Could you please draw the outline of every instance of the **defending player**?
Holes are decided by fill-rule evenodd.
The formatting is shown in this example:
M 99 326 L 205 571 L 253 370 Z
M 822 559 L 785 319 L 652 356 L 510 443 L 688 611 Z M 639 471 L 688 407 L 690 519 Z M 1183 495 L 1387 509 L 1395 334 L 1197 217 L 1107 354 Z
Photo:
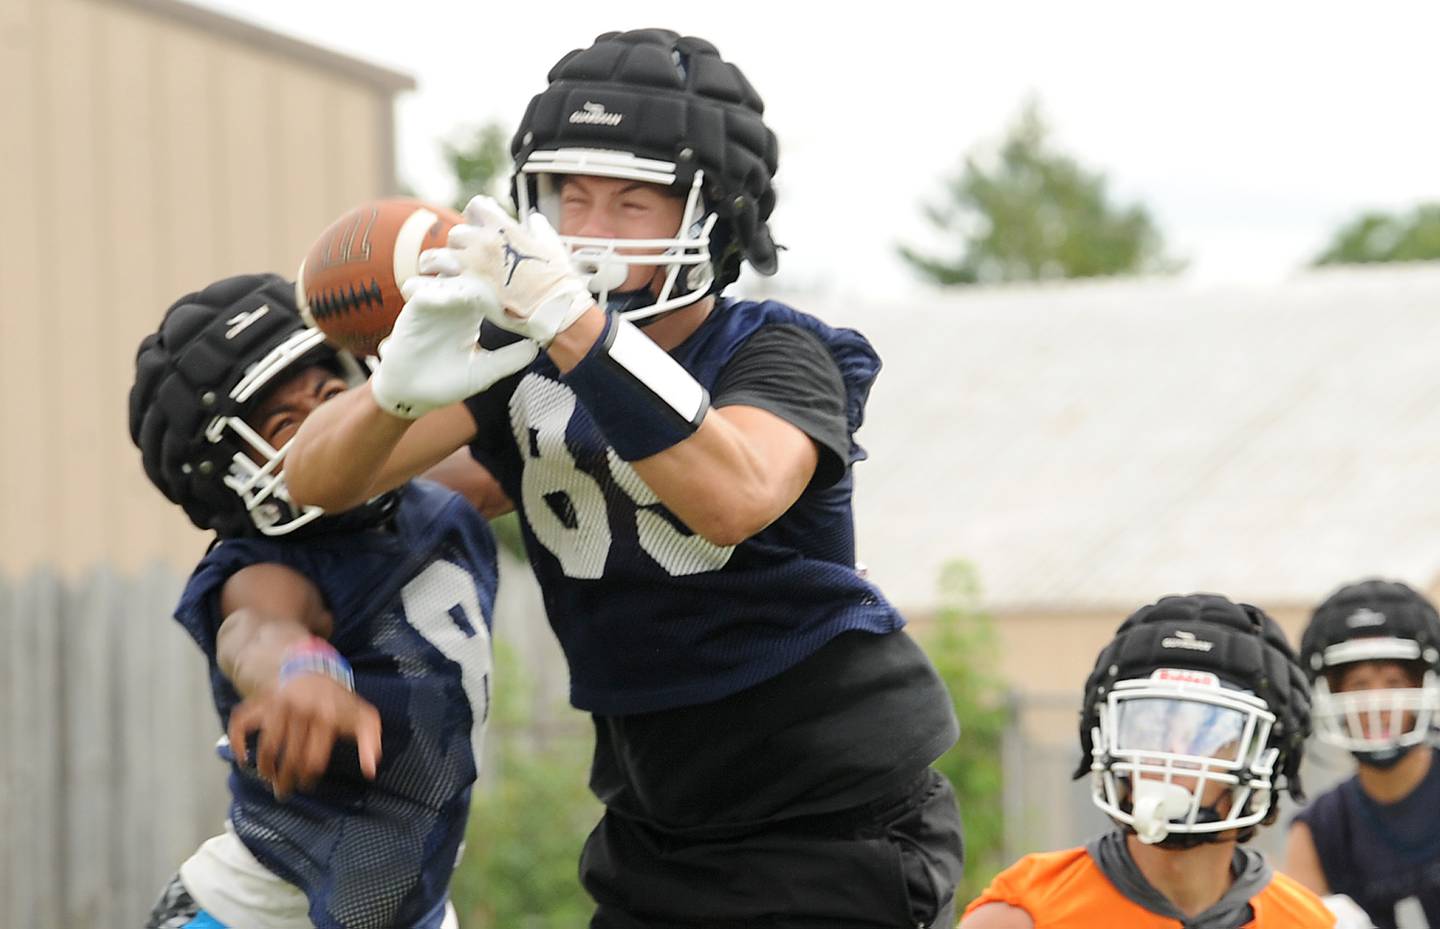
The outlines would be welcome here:
M 864 338 L 777 303 L 723 299 L 744 260 L 768 274 L 777 260 L 766 222 L 773 206 L 776 145 L 753 87 L 704 40 L 646 30 L 604 35 L 554 66 L 549 87 L 533 100 L 515 138 L 517 223 L 486 199 L 473 202 L 447 249 L 426 253 L 422 267 L 435 275 L 415 283 L 369 386 L 337 401 L 303 428 L 291 459 L 292 490 L 305 501 L 347 506 L 469 444 L 476 460 L 497 480 L 492 509 L 515 503 L 552 624 L 570 662 L 573 703 L 593 715 L 598 740 L 590 784 L 608 808 L 583 853 L 582 880 L 597 902 L 594 927 L 786 925 L 908 928 L 950 924 L 961 863 L 960 823 L 950 785 L 928 767 L 957 737 L 945 688 L 890 603 L 855 570 L 850 466 L 864 455 L 853 440 L 880 361 Z M 496 384 L 495 359 L 473 345 L 482 319 L 546 350 L 529 368 Z
M 1322 740 L 1352 753 L 1358 763 L 1357 774 L 1319 797 L 1297 815 L 1291 827 L 1284 870 L 1319 894 L 1345 894 L 1361 906 L 1380 929 L 1440 924 L 1440 777 L 1431 738 L 1440 706 L 1440 618 L 1430 601 L 1403 583 L 1369 579 L 1340 588 L 1317 607 L 1302 639 L 1301 660 L 1314 683 L 1316 732 Z
M 1058 929 L 1196 927 L 1210 929 L 1331 927 L 1336 919 L 1312 893 L 1270 868 L 1259 854 L 1240 845 L 1276 815 L 1272 796 L 1282 788 L 1298 795 L 1297 774 L 1310 721 L 1310 697 L 1304 677 L 1279 627 L 1261 610 L 1214 595 L 1169 596 L 1130 615 L 1100 654 L 1085 687 L 1080 724 L 1082 763 L 1075 777 L 1091 774 L 1093 800 L 1120 828 L 1081 848 L 1026 856 L 1001 874 L 966 910 L 962 929 Z
M 199 527 L 214 530 L 218 539 L 194 570 L 174 614 L 208 660 L 215 704 L 228 735 L 219 751 L 231 765 L 228 827 L 185 862 L 146 923 L 152 929 L 229 926 L 239 929 L 425 929 L 455 925 L 446 890 L 461 846 L 488 705 L 489 621 L 496 580 L 495 549 L 488 527 L 464 499 L 432 483 L 413 482 L 338 514 L 292 504 L 280 468 L 298 424 L 360 377 L 353 361 L 326 347 L 318 331 L 304 328 L 293 302 L 293 285 L 270 274 L 225 279 L 177 301 L 138 350 L 129 424 L 150 480 Z

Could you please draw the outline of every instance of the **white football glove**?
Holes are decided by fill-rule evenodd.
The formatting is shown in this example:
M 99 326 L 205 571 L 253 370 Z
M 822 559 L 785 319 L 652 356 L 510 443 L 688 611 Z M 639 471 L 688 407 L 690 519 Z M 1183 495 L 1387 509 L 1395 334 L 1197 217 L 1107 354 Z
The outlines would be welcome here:
M 489 351 L 476 344 L 481 320 L 501 314 L 493 289 L 474 274 L 454 277 L 412 277 L 401 288 L 408 301 L 398 316 L 390 334 L 378 347 L 380 362 L 370 380 L 372 395 L 383 411 L 412 420 L 432 410 L 480 393 L 501 379 L 522 369 L 537 357 L 540 347 L 527 339 Z
M 447 248 L 428 251 L 421 256 L 420 271 L 444 276 L 471 273 L 481 277 L 492 286 L 504 310 L 486 315 L 494 324 L 548 346 L 558 334 L 566 329 L 595 302 L 584 278 L 571 264 L 569 251 L 543 216 L 532 212 L 522 224 L 509 216 L 492 198 L 481 196 L 472 199 L 464 211 L 465 223 L 451 227 Z

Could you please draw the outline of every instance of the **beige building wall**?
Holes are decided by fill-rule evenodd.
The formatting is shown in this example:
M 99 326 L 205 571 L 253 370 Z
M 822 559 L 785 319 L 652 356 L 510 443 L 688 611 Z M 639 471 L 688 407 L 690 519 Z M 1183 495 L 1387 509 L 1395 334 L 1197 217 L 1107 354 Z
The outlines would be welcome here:
M 1143 604 L 1128 607 L 1087 610 L 1061 610 L 1005 613 L 995 616 L 1000 646 L 1000 672 L 1007 685 L 1019 696 L 1024 712 L 1021 720 L 1026 736 L 1046 744 L 1075 745 L 1082 689 L 1096 657 L 1129 612 Z M 1308 607 L 1293 604 L 1263 607 L 1283 626 L 1292 644 L 1298 647 L 1299 637 L 1308 616 Z
M 1108 643 L 1124 618 L 1142 603 L 1108 609 L 1041 609 L 996 613 L 995 622 L 1000 651 L 1000 673 L 1008 688 L 1016 694 L 1021 712 L 1019 723 L 1025 736 L 1038 743 L 1059 747 L 1073 747 L 1078 752 L 1077 729 L 1082 689 L 1098 653 Z M 1298 651 L 1301 635 L 1316 603 L 1270 603 L 1253 600 L 1282 626 L 1292 647 Z M 1433 599 L 1440 597 L 1440 582 L 1423 592 Z M 1337 586 L 1359 578 L 1337 579 Z M 1238 593 L 1230 595 L 1243 601 L 1248 598 Z
M 174 299 L 229 274 L 267 270 L 292 275 L 309 243 L 333 218 L 358 201 L 395 191 L 392 108 L 395 94 L 414 85 L 408 77 L 355 61 L 174 0 L 0 0 L 0 231 L 0 496 L 0 573 L 14 575 L 48 563 L 70 573 L 103 562 L 127 571 L 158 559 L 182 568 L 194 562 L 206 540 L 146 482 L 125 424 L 135 347 Z

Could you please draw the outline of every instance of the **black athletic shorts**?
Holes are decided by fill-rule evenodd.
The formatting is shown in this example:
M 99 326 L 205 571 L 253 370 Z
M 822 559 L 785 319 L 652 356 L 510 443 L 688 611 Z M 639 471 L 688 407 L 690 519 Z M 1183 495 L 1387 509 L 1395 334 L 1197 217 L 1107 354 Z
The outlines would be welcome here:
M 581 881 L 598 904 L 590 929 L 839 929 L 912 929 L 955 924 L 955 890 L 961 875 L 963 856 L 958 807 L 949 781 L 930 768 L 898 791 L 849 810 L 780 820 L 732 833 L 676 834 L 609 811 L 589 837 L 581 857 Z

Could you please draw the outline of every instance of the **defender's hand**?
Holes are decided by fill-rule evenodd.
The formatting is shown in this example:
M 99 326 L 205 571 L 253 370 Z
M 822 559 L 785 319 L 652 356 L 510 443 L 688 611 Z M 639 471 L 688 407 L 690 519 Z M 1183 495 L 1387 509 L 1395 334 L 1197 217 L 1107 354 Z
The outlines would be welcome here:
M 537 357 L 539 348 L 534 342 L 521 341 L 490 351 L 476 344 L 481 320 L 502 315 L 493 289 L 474 275 L 454 277 L 417 276 L 407 281 L 402 289 L 408 300 L 389 336 L 379 347 L 380 364 L 371 378 L 371 392 L 380 408 L 396 416 L 413 420 L 434 409 L 460 401 L 486 389 L 499 380 L 524 368 Z
M 260 733 L 255 760 L 259 774 L 271 782 L 276 798 L 285 799 L 294 789 L 309 790 L 327 769 L 334 743 L 341 738 L 355 741 L 362 773 L 374 780 L 381 754 L 381 721 L 375 707 L 330 677 L 306 673 L 246 700 L 232 710 L 228 730 L 229 743 L 237 761 L 244 766 L 247 758 L 247 736 L 258 729 Z
M 582 275 L 572 267 L 569 251 L 541 213 L 532 213 L 521 223 L 510 217 L 492 198 L 480 196 L 471 200 L 464 213 L 466 222 L 451 228 L 447 248 L 427 251 L 420 258 L 421 272 L 458 276 L 476 275 L 492 286 L 504 311 L 486 315 L 495 324 L 546 346 L 595 303 Z

